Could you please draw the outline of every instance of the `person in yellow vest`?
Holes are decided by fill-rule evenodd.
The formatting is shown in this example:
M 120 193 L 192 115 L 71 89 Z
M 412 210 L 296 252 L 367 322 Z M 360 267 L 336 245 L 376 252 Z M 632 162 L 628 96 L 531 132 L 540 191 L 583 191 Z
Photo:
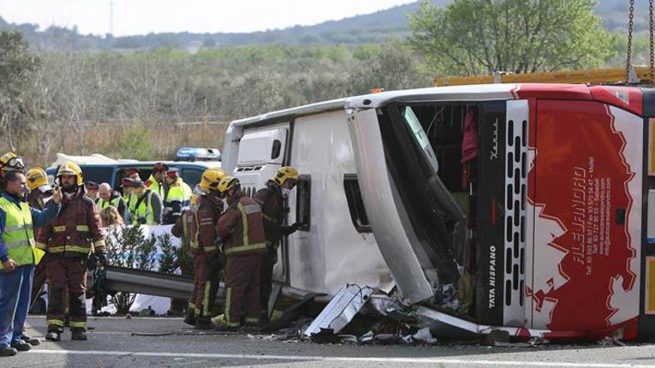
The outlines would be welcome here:
M 153 167 L 153 171 L 149 178 L 145 183 L 146 187 L 152 191 L 158 193 L 163 198 L 164 188 L 163 183 L 165 172 L 169 170 L 169 166 L 161 162 L 157 162 Z
M 105 182 L 100 184 L 99 189 L 99 201 L 97 202 L 98 206 L 101 211 L 108 207 L 115 207 L 122 218 L 125 219 L 127 209 L 125 201 L 123 197 L 117 192 L 112 190 L 110 184 Z
M 133 219 L 130 218 L 130 214 L 129 210 L 131 206 L 130 204 L 134 198 L 134 197 L 127 189 L 123 187 L 123 198 L 126 205 L 126 212 L 124 217 L 125 223 L 129 224 L 133 224 Z M 128 168 L 122 172 L 121 177 L 121 184 L 123 183 L 123 179 L 141 180 L 137 168 Z
M 166 185 L 164 189 L 163 201 L 164 207 L 163 224 L 174 224 L 181 214 L 183 210 L 188 209 L 190 205 L 190 201 L 192 194 L 192 189 L 179 176 L 179 169 L 173 168 L 166 172 Z
M 46 209 L 42 211 L 30 207 L 22 200 L 26 189 L 26 180 L 24 175 L 17 171 L 8 171 L 4 175 L 5 190 L 0 197 L 0 348 L 0 356 L 13 356 L 19 351 L 28 351 L 32 346 L 21 339 L 30 304 L 31 289 L 34 266 L 40 262 L 43 252 L 35 247 L 34 227 L 42 226 L 53 220 L 59 212 L 61 207 L 62 194 L 58 189 L 54 189 L 52 200 L 48 202 Z
M 140 180 L 130 179 L 123 179 L 123 186 L 130 193 L 132 198 L 130 202 L 129 211 L 132 224 L 153 225 L 157 225 L 161 224 L 162 216 L 162 202 L 160 196 L 155 192 L 146 188 L 144 183 Z
M 39 231 L 36 245 L 41 249 L 47 249 L 49 254 L 46 269 L 48 287 L 47 330 L 46 339 L 52 341 L 60 341 L 64 327 L 65 307 L 64 300 L 65 296 L 64 289 L 68 289 L 69 299 L 70 328 L 73 340 L 86 340 L 86 323 L 87 319 L 85 301 L 87 262 L 91 253 L 95 254 L 100 264 L 106 265 L 105 237 L 101 227 L 98 207 L 91 199 L 85 196 L 82 172 L 79 166 L 71 161 L 60 166 L 57 177 L 63 192 L 62 209 L 55 220 Z

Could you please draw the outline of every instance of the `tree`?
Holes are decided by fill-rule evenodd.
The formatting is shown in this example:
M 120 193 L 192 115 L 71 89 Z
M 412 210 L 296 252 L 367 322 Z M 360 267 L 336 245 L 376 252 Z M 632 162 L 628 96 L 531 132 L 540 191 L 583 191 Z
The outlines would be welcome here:
M 418 12 L 410 16 L 411 44 L 418 50 L 426 54 L 432 66 L 442 73 L 465 75 L 490 74 L 497 72 L 521 73 L 598 67 L 609 54 L 609 40 L 599 18 L 593 14 L 595 0 L 456 0 L 445 8 L 441 8 L 424 1 Z
M 371 89 L 378 88 L 383 88 L 386 90 L 392 90 L 412 88 L 427 87 L 431 86 L 431 79 L 421 72 L 421 65 L 413 50 L 399 40 L 394 40 L 386 44 L 379 46 L 377 49 L 359 50 L 363 52 L 359 56 L 361 61 L 351 73 L 352 89 L 355 94 L 362 94 L 369 93 Z
M 30 100 L 33 77 L 39 66 L 39 59 L 29 51 L 28 44 L 24 41 L 21 32 L 14 32 L 0 31 L 0 126 L 4 140 L 8 143 L 8 148 L 14 151 L 18 149 L 18 144 L 27 134 L 31 128 L 31 123 L 38 118 L 39 112 Z

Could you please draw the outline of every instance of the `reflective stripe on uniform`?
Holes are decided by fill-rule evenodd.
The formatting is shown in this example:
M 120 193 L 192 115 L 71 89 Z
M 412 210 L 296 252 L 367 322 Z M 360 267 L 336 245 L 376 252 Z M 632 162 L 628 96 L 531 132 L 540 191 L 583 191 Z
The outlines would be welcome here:
M 247 214 L 246 210 L 242 204 L 238 202 L 238 208 L 241 214 L 243 227 L 243 246 L 245 246 L 249 245 L 249 228 Z M 227 252 L 226 250 L 226 254 L 228 254 Z
M 64 322 L 63 320 L 55 319 L 48 319 L 47 321 L 47 325 L 49 326 L 53 326 L 64 327 Z
M 254 243 L 256 244 L 252 244 L 235 247 L 230 247 L 224 250 L 225 255 L 229 255 L 234 253 L 250 251 L 257 250 L 261 250 L 266 249 L 267 246 L 266 243 Z
M 25 225 L 21 225 L 9 226 L 5 227 L 4 230 L 5 232 L 9 232 L 23 230 L 28 230 L 32 228 L 32 226 L 31 225 L 23 224 Z
M 17 241 L 5 241 L 5 245 L 8 249 L 11 248 L 22 246 L 29 246 L 34 245 L 34 241 L 32 240 L 21 240 Z
M 70 321 L 70 328 L 85 328 L 86 326 L 86 322 L 81 321 L 81 322 Z
M 232 288 L 227 288 L 226 292 L 225 301 L 225 311 L 224 318 L 225 322 L 229 324 L 230 322 L 230 312 L 231 300 Z M 240 321 L 236 321 L 237 323 Z
M 86 225 L 77 225 L 76 228 L 77 231 L 85 232 L 89 232 L 89 227 Z
M 53 231 L 57 233 L 58 232 L 65 232 L 66 230 L 66 226 L 64 225 L 60 226 L 55 226 L 53 227 Z
M 211 288 L 211 283 L 212 282 L 209 281 L 205 282 L 205 286 L 203 298 L 203 311 L 202 316 L 209 316 L 209 296 Z
M 83 247 L 72 245 L 65 245 L 63 246 L 49 247 L 47 252 L 54 253 L 73 252 L 79 253 L 83 253 L 85 254 L 90 252 L 90 247 Z
M 258 204 L 251 204 L 249 205 L 243 206 L 246 212 L 246 214 L 252 214 L 256 213 L 261 212 L 261 206 Z

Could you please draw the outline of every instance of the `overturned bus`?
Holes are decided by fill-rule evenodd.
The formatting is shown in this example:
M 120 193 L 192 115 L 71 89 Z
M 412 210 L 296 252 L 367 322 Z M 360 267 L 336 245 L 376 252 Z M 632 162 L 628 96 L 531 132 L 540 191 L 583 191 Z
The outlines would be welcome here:
M 298 294 L 320 291 L 332 296 L 345 284 L 367 285 L 382 290 L 447 330 L 478 334 L 500 329 L 516 336 L 556 338 L 598 338 L 619 332 L 624 339 L 650 338 L 655 334 L 655 244 L 655 211 L 653 145 L 655 114 L 655 90 L 627 87 L 550 84 L 499 84 L 431 88 L 388 92 L 335 100 L 274 112 L 230 123 L 225 140 L 223 168 L 240 178 L 244 190 L 251 196 L 283 165 L 295 165 L 303 175 L 289 201 L 288 223 L 302 222 L 302 228 L 284 240 L 274 272 L 277 282 Z M 454 289 L 458 302 L 444 305 L 445 290 Z

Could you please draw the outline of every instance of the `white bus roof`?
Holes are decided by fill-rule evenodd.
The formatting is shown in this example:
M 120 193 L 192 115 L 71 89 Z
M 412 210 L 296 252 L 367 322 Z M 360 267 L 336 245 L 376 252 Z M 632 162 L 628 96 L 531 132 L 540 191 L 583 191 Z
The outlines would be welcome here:
M 481 84 L 475 85 L 436 87 L 391 91 L 364 95 L 325 101 L 276 111 L 238 120 L 232 121 L 230 126 L 238 126 L 255 124 L 271 120 L 290 118 L 349 108 L 373 108 L 382 106 L 391 101 L 417 102 L 431 100 L 438 96 L 439 101 L 493 100 L 510 99 L 514 98 L 511 91 L 517 88 L 517 84 Z

